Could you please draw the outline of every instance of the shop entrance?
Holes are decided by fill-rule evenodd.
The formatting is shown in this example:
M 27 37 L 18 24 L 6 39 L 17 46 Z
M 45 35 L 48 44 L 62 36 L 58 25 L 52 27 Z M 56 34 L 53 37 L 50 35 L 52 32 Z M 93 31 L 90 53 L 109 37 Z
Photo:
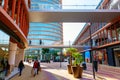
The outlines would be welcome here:
M 120 53 L 117 53 L 117 55 L 115 55 L 115 61 L 116 59 L 115 63 L 116 61 L 116 66 L 120 67 Z

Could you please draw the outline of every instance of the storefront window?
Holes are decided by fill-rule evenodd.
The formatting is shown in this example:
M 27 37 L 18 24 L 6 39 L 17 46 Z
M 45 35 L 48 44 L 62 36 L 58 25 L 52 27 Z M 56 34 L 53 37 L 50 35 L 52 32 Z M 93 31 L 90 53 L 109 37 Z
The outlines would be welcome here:
M 107 56 L 106 51 L 107 50 L 104 49 L 100 50 L 94 51 L 93 57 L 94 55 L 94 60 L 96 60 L 100 63 L 98 64 L 106 64 L 106 66 L 108 62 L 107 61 Z
M 118 38 L 119 41 L 120 39 L 120 28 L 117 28 Z
M 4 64 L 7 59 L 8 61 L 8 54 L 9 40 L 9 36 L 7 34 L 0 30 L 0 75 L 3 75 L 3 72 L 2 72 L 4 67 L 3 64 Z M 1 76 L 3 77 L 5 76 Z
M 86 51 L 85 54 L 85 62 L 90 62 L 90 51 Z

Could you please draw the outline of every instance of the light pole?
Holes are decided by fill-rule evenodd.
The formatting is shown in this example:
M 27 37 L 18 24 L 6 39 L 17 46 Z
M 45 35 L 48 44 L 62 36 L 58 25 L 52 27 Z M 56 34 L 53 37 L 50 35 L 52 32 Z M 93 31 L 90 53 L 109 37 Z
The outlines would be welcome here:
M 61 48 L 61 52 L 56 53 L 60 56 L 60 69 L 62 67 L 61 62 L 62 54 L 62 50 Z
M 90 38 L 90 46 L 92 59 L 92 63 L 93 75 L 94 80 L 95 79 L 95 75 L 94 64 L 94 59 L 92 49 L 93 49 L 92 42 L 91 29 L 91 24 L 89 24 L 89 28 Z

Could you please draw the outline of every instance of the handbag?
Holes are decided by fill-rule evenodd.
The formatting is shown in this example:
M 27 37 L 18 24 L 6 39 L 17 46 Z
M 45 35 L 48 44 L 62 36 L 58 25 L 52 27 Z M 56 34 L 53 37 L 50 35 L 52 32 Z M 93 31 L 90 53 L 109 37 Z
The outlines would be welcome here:
M 39 67 L 39 71 L 41 71 L 41 67 Z
M 31 74 L 33 77 L 34 73 L 34 68 L 32 68 L 31 70 Z

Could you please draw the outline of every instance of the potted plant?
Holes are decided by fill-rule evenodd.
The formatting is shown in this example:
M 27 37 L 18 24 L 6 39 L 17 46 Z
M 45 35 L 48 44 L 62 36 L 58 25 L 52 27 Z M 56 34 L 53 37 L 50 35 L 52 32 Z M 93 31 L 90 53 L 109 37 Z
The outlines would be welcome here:
M 81 54 L 78 52 L 74 53 L 72 55 L 75 60 L 74 60 L 72 68 L 73 74 L 74 77 L 77 78 L 81 78 L 82 76 L 83 69 L 82 66 L 79 65 L 83 62 L 83 59 L 82 54 Z
M 69 56 L 69 64 L 67 65 L 68 73 L 71 74 L 72 74 L 72 67 L 71 69 L 72 63 L 72 54 L 77 52 L 77 49 L 75 48 L 67 48 L 66 51 L 66 55 Z

